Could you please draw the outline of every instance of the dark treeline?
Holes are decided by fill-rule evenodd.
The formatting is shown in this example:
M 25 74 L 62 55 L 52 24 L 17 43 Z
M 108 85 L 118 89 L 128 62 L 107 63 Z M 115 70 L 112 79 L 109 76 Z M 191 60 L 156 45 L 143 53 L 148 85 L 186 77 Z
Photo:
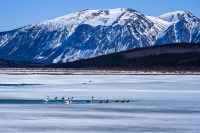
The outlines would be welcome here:
M 22 61 L 14 61 L 8 60 L 0 59 L 0 68 L 39 68 L 46 67 L 46 65 L 37 63 Z

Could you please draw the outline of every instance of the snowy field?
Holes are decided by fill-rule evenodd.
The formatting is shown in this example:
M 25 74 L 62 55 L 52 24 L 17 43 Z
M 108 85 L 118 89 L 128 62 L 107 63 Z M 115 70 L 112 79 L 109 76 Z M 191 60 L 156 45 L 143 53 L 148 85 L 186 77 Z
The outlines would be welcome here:
M 57 97 L 75 97 L 75 99 L 90 99 L 92 95 L 96 99 L 109 99 L 113 100 L 118 99 L 120 100 L 127 99 L 133 100 L 133 102 L 127 103 L 90 104 L 74 104 L 70 105 L 58 104 L 6 104 L 0 101 L 0 133 L 73 133 L 92 133 L 101 132 L 105 133 L 109 132 L 118 133 L 191 133 L 199 133 L 200 129 L 200 76 L 196 75 L 122 75 L 116 76 L 118 75 L 0 75 L 0 99 L 22 99 L 41 100 L 48 96 L 51 98 Z

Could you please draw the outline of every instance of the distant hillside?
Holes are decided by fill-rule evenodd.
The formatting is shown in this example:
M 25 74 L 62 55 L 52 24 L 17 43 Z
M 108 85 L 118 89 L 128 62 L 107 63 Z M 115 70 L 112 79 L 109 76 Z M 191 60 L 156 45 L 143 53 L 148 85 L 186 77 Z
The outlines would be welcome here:
M 134 69 L 138 69 L 138 70 L 142 68 L 147 69 L 156 69 L 163 68 L 165 69 L 172 68 L 191 69 L 200 70 L 200 45 L 198 44 L 171 44 L 169 45 L 160 46 L 156 46 L 145 48 L 132 50 L 116 53 L 98 57 L 90 59 L 82 60 L 69 63 L 61 64 L 55 64 L 50 66 L 52 67 L 73 68 L 105 68 L 110 69 L 115 68 Z

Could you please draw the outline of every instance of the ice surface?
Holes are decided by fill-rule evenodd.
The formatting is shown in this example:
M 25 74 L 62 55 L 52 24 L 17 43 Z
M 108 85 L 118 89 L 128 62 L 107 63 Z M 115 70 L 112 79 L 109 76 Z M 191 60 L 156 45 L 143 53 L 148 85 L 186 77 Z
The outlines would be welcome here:
M 198 103 L 192 103 L 192 105 L 189 103 L 184 104 L 176 102 L 171 102 L 161 101 L 157 102 L 153 101 L 145 101 L 132 104 L 120 105 L 113 104 L 103 105 L 36 105 L 35 106 L 29 105 L 0 105 L 1 110 L 0 111 L 1 116 L 0 123 L 0 132 L 6 133 L 34 133 L 38 132 L 45 133 L 59 133 L 63 132 L 72 133 L 94 133 L 98 132 L 113 133 L 134 133 L 132 132 L 141 133 L 189 133 L 187 132 L 196 133 L 199 131 L 200 127 L 199 123 L 200 121 L 200 107 Z
M 23 98 L 28 99 L 42 99 L 48 95 L 51 97 L 57 96 L 59 97 L 64 96 L 68 97 L 73 96 L 78 99 L 89 98 L 93 96 L 97 99 L 134 99 L 135 101 L 131 103 L 121 104 L 101 104 L 73 105 L 50 105 L 46 104 L 42 105 L 34 105 L 0 104 L 0 132 L 5 133 L 41 133 L 59 133 L 63 132 L 72 133 L 97 133 L 95 132 L 114 133 L 168 133 L 198 133 L 200 129 L 200 76 L 196 75 L 145 75 L 64 75 L 60 76 L 56 75 L 0 75 L 0 95 L 0 99 L 10 98 L 17 99 Z M 23 86 L 15 86 L 11 84 L 27 84 Z
M 102 75 L 0 75 L 0 84 L 31 84 L 30 86 L 0 86 L 0 98 L 12 98 L 19 99 L 17 98 L 34 99 L 42 99 L 48 95 L 51 96 L 73 96 L 81 98 L 86 98 L 92 96 L 92 95 L 101 98 L 107 97 L 114 98 L 122 97 L 127 98 L 140 98 L 144 99 L 149 98 L 169 98 L 168 95 L 172 98 L 175 98 L 180 95 L 192 95 L 195 99 L 195 95 L 199 96 L 200 90 L 198 89 L 200 85 L 199 79 L 200 80 L 199 76 L 175 76 L 167 75 L 163 76 L 159 75 L 150 76 L 136 75 L 106 75 L 108 76 Z M 164 93 L 166 95 L 157 95 Z M 35 86 L 32 84 L 36 84 Z

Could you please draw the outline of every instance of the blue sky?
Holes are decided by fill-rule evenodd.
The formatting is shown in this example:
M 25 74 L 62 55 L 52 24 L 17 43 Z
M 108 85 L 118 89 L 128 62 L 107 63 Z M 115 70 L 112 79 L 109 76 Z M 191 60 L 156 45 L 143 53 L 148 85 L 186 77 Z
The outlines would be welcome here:
M 35 23 L 52 18 L 58 17 L 64 15 L 68 13 L 85 9 L 104 9 L 124 7 L 125 8 L 132 8 L 147 14 L 156 16 L 167 12 L 179 10 L 184 10 L 193 12 L 196 16 L 200 16 L 200 0 L 0 0 L 0 6 L 1 4 L 0 13 L 0 20 L 1 18 L 0 27 L 0 31 L 4 31 L 13 29 L 24 26 L 30 24 Z

